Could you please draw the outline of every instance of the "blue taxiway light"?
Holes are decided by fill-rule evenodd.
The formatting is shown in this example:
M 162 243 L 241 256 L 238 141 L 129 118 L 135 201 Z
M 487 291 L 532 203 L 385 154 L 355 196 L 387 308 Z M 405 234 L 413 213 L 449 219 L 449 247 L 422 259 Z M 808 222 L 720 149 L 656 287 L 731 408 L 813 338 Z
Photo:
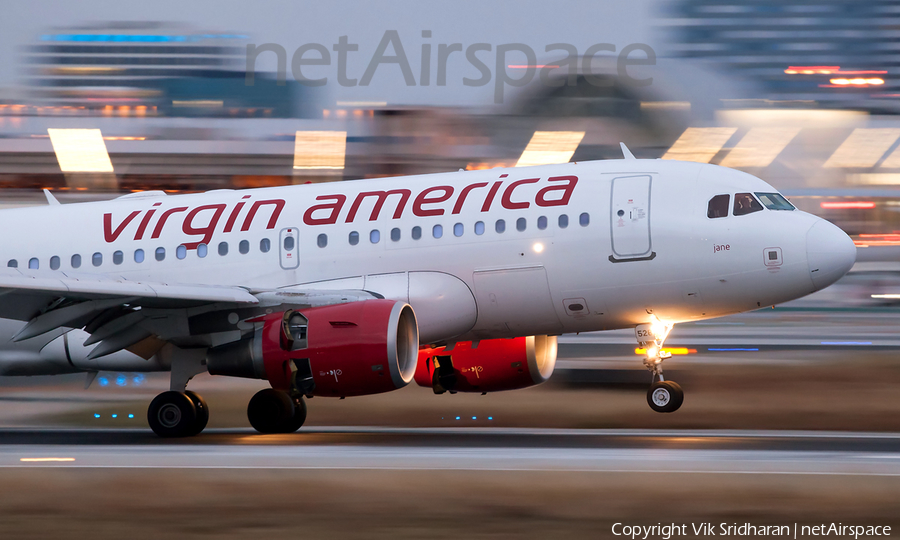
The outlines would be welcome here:
M 94 417 L 99 419 L 101 416 L 100 414 L 96 413 L 95 412 Z

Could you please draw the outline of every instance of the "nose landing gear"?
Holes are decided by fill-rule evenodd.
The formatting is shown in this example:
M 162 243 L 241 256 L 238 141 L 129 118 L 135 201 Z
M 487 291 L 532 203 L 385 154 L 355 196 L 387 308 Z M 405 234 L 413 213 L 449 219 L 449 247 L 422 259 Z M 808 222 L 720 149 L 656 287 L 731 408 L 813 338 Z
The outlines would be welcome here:
M 673 412 L 679 409 L 683 402 L 684 396 L 682 389 L 676 382 L 664 380 L 662 362 L 672 355 L 662 350 L 664 342 L 673 327 L 673 324 L 665 324 L 656 320 L 650 324 L 638 325 L 635 329 L 636 338 L 640 346 L 646 350 L 646 358 L 642 361 L 652 374 L 652 383 L 648 391 L 647 400 L 650 407 L 656 412 L 665 413 Z

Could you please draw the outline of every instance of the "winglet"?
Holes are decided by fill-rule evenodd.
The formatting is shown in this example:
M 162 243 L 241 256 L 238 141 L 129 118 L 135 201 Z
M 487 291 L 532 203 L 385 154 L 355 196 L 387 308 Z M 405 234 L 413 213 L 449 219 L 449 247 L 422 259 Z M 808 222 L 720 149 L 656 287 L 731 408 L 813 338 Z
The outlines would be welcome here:
M 632 153 L 627 147 L 624 142 L 620 142 L 620 146 L 623 154 L 623 158 L 627 160 L 632 160 L 636 159 L 634 155 Z
M 60 205 L 59 201 L 58 201 L 52 193 L 47 189 L 43 189 L 43 191 L 47 199 L 49 205 Z

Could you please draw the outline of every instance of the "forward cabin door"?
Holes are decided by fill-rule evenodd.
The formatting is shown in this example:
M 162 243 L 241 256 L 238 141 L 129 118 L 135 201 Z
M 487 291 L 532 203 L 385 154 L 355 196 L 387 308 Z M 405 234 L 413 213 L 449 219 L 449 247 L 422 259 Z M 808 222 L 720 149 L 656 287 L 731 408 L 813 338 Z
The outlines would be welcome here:
M 280 264 L 282 268 L 286 270 L 295 269 L 299 266 L 299 229 L 289 227 L 281 230 L 279 240 Z
M 648 175 L 633 175 L 613 178 L 611 190 L 611 234 L 612 254 L 609 259 L 614 262 L 621 262 L 639 260 L 649 260 L 655 257 L 652 247 L 651 226 L 651 199 L 652 177 Z

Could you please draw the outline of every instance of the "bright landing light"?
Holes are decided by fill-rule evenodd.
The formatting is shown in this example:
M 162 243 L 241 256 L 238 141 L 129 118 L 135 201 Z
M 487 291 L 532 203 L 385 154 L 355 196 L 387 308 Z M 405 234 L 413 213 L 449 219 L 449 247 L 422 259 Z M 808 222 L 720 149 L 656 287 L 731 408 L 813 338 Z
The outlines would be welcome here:
M 535 243 L 533 246 L 533 250 L 537 253 L 541 253 L 544 249 L 544 248 L 543 244 L 539 243 Z

